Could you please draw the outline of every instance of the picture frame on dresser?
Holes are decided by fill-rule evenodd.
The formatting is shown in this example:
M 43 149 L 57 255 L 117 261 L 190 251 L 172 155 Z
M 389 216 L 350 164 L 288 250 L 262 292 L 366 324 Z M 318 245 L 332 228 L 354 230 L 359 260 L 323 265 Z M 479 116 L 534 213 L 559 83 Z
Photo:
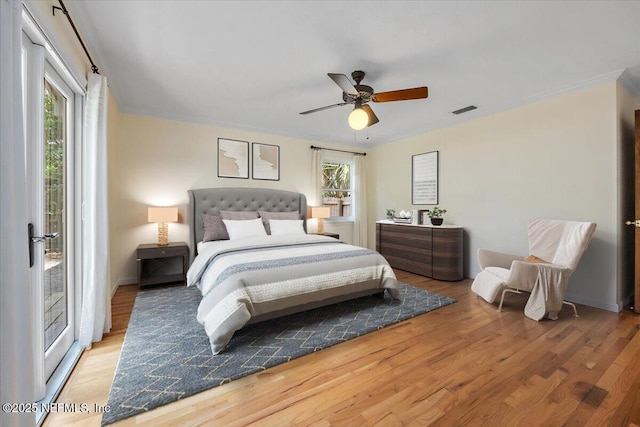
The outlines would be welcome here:
M 439 151 L 433 151 L 419 154 L 412 155 L 412 205 L 438 205 L 439 185 L 438 181 L 439 177 Z
M 249 142 L 234 140 L 223 138 L 218 138 L 218 154 L 217 171 L 218 177 L 227 178 L 232 178 L 249 179 Z

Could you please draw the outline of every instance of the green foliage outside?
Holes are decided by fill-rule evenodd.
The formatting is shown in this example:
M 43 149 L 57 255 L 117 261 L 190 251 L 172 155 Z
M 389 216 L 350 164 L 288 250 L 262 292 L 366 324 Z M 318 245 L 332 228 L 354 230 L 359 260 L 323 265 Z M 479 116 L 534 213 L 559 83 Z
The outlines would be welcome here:
M 47 241 L 47 250 L 55 252 L 63 247 L 63 229 L 65 173 L 64 162 L 64 114 L 56 113 L 56 100 L 64 109 L 64 99 L 55 99 L 56 90 L 50 87 L 48 83 L 45 83 L 44 106 L 44 169 L 45 191 L 44 197 L 45 217 L 45 227 L 46 233 L 60 232 L 60 236 L 56 239 Z
M 350 176 L 350 167 L 348 164 L 325 162 L 323 165 L 323 181 L 322 185 L 323 189 L 322 197 L 329 197 L 342 198 L 351 196 L 349 191 L 351 179 Z

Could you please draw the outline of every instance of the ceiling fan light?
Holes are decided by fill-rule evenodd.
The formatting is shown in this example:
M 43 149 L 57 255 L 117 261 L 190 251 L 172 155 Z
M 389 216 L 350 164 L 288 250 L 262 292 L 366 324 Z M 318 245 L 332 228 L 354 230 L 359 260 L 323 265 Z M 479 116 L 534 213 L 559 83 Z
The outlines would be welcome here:
M 366 112 L 362 108 L 356 107 L 350 114 L 348 120 L 350 127 L 355 130 L 361 130 L 365 128 L 368 124 L 369 118 Z

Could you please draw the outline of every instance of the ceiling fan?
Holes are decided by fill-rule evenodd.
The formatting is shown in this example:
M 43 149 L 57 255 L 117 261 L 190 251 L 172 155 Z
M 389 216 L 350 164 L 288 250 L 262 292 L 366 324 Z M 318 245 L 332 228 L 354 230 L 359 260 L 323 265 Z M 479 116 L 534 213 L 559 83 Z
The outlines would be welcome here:
M 354 109 L 349 116 L 349 124 L 355 130 L 360 130 L 373 125 L 380 121 L 367 103 L 372 101 L 377 103 L 428 98 L 428 89 L 426 86 L 385 92 L 375 93 L 372 87 L 360 84 L 365 76 L 365 71 L 357 70 L 350 74 L 355 82 L 355 86 L 345 74 L 328 73 L 328 75 L 343 91 L 342 98 L 344 102 L 314 109 L 299 113 L 304 115 L 340 106 L 351 104 L 355 105 Z

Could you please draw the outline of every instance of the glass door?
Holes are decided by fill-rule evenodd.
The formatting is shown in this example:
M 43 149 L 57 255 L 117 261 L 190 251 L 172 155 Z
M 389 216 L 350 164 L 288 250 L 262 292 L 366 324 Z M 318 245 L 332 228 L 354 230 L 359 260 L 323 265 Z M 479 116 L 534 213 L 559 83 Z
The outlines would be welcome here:
M 23 40 L 23 82 L 25 129 L 27 151 L 30 258 L 33 292 L 33 319 L 38 326 L 34 333 L 34 345 L 38 356 L 35 366 L 38 396 L 44 397 L 46 383 L 73 343 L 76 336 L 75 320 L 77 311 L 74 290 L 76 272 L 75 251 L 76 224 L 75 219 L 75 137 L 76 131 L 75 94 L 49 61 L 48 54 L 41 44 L 33 42 L 25 33 Z
M 81 235 L 81 141 L 84 86 L 74 76 L 25 8 L 23 12 L 22 43 L 22 75 L 24 130 L 26 153 L 27 191 L 29 234 L 29 261 L 31 277 L 31 306 L 28 314 L 33 326 L 31 338 L 34 348 L 35 401 L 50 402 L 56 396 L 80 354 L 80 347 L 75 345 L 79 332 L 81 289 L 80 239 Z M 38 418 L 46 414 L 40 410 Z
M 41 179 L 43 201 L 41 214 L 44 257 L 43 265 L 38 267 L 43 270 L 43 318 L 45 365 L 45 378 L 48 378 L 64 356 L 74 340 L 73 281 L 69 243 L 73 242 L 70 226 L 70 199 L 72 179 L 72 140 L 73 94 L 54 70 L 46 65 L 45 70 L 43 97 L 43 128 L 44 132 L 42 146 L 43 165 Z

